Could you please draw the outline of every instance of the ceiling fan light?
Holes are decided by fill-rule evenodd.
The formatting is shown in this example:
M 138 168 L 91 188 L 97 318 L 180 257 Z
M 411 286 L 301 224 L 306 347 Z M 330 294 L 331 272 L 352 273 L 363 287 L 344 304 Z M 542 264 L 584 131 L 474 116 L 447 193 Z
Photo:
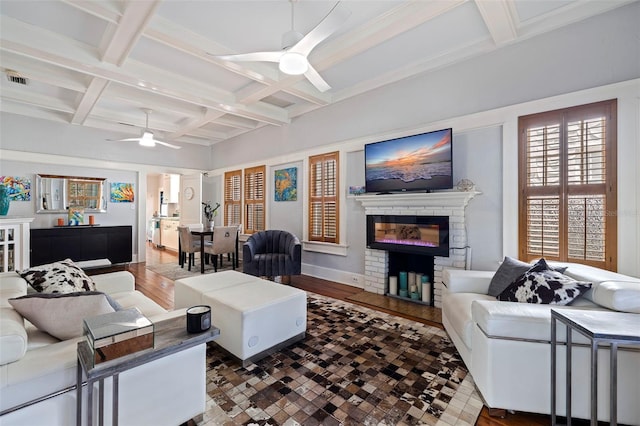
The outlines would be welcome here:
M 291 52 L 285 52 L 282 56 L 279 62 L 279 69 L 284 73 L 290 75 L 300 75 L 305 73 L 308 69 L 309 64 L 307 58 L 303 55 L 299 53 Z
M 148 131 L 144 131 L 141 138 L 140 137 L 139 144 L 142 146 L 148 147 L 152 147 L 156 145 L 154 140 L 153 133 Z

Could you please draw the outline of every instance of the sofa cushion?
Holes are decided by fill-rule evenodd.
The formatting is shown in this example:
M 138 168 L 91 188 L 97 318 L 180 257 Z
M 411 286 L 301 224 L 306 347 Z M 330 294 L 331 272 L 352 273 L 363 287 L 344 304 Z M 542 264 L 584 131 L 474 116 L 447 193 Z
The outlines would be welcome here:
M 27 350 L 28 340 L 23 318 L 18 312 L 11 308 L 3 308 L 0 308 L 0 366 L 18 360 L 24 356 Z
M 570 307 L 559 307 L 555 305 L 531 304 L 526 304 L 514 302 L 502 302 L 494 300 L 476 300 L 472 302 L 472 321 L 488 336 L 494 338 L 507 338 L 541 341 L 547 343 L 550 339 L 551 317 L 551 309 L 585 309 Z M 566 341 L 566 327 L 558 323 L 557 330 L 557 341 Z M 572 335 L 575 343 L 589 343 L 588 339 L 575 331 Z M 596 310 L 606 310 L 595 305 L 587 309 Z
M 65 340 L 82 336 L 83 332 L 83 318 L 116 311 L 104 293 L 96 292 L 78 292 L 66 294 L 32 294 L 8 300 L 12 307 L 40 330 L 44 331 L 61 340 Z
M 610 309 L 623 312 L 636 313 L 640 313 L 640 282 L 624 281 L 604 281 L 595 286 L 592 293 L 592 300 L 596 303 Z
M 145 296 L 140 291 L 136 290 L 133 291 L 113 293 L 109 295 L 124 309 L 138 308 L 147 318 L 152 319 L 152 317 L 166 313 L 167 311 L 151 299 Z
M 66 259 L 61 261 L 29 268 L 18 272 L 37 292 L 44 293 L 71 293 L 81 291 L 96 291 L 94 281 L 79 267 L 70 259 Z
M 483 295 L 475 293 L 449 293 L 443 299 L 443 304 L 442 309 L 450 324 L 463 341 L 469 350 L 472 348 L 473 322 L 471 312 L 471 305 L 474 300 L 496 300 L 492 297 L 487 295 Z

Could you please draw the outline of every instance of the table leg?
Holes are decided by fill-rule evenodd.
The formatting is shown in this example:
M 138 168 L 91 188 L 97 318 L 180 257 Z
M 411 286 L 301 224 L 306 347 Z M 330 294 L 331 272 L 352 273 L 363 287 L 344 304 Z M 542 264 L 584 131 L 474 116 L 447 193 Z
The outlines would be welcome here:
M 115 374 L 113 377 L 112 388 L 112 426 L 118 426 L 118 419 L 119 413 L 118 414 L 119 405 L 118 407 L 119 399 L 119 375 Z
M 77 400 L 76 407 L 76 426 L 82 426 L 82 369 L 81 364 L 79 358 L 77 364 L 76 396 Z
M 610 426 L 617 426 L 617 354 L 618 344 L 612 341 L 610 349 Z
M 597 415 L 597 407 L 598 403 L 597 392 L 597 352 L 598 346 L 596 341 L 591 341 L 591 378 L 590 376 L 591 383 L 591 426 L 597 426 L 598 422 Z
M 201 263 L 201 274 L 204 274 L 204 268 L 205 270 L 204 264 L 205 248 L 204 244 L 205 244 L 204 238 L 204 234 L 203 232 L 200 236 L 201 242 L 201 251 L 200 249 L 201 255 L 200 261 Z
M 87 412 L 87 426 L 91 426 L 93 423 L 93 382 L 89 380 L 87 380 L 87 393 L 88 397 Z
M 99 382 L 99 386 L 98 413 L 98 422 L 99 426 L 103 426 L 104 424 L 104 381 L 102 378 Z
M 566 416 L 567 426 L 571 426 L 572 418 L 571 420 L 572 390 L 571 385 L 572 381 L 572 330 L 567 324 L 566 329 L 566 393 Z
M 555 317 L 552 317 L 551 322 L 551 338 L 550 336 L 551 350 L 550 360 L 551 366 L 551 425 L 556 426 L 556 353 L 557 349 L 556 344 L 556 329 L 557 325 Z

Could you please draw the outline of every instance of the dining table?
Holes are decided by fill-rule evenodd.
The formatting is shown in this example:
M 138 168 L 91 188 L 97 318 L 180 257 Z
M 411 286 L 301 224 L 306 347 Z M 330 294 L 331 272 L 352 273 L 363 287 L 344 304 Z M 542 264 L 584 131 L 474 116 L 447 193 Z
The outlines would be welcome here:
M 210 235 L 213 240 L 214 229 L 209 229 L 195 230 L 195 229 L 190 231 L 192 235 L 200 237 L 200 250 L 201 258 L 200 256 L 201 269 L 201 273 L 204 274 L 205 267 L 204 269 L 205 261 L 204 263 L 205 255 L 205 237 Z M 238 266 L 238 256 L 239 236 L 237 232 L 236 237 L 234 267 L 237 268 Z

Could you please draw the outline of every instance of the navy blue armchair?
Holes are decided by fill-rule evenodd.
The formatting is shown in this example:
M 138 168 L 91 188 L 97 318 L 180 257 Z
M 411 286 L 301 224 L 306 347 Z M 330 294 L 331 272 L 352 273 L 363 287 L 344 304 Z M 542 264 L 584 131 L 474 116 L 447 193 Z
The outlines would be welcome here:
M 298 238 L 293 234 L 287 231 L 279 230 L 258 231 L 250 236 L 243 246 L 243 272 L 251 275 L 268 277 L 297 275 L 301 275 L 301 244 Z

